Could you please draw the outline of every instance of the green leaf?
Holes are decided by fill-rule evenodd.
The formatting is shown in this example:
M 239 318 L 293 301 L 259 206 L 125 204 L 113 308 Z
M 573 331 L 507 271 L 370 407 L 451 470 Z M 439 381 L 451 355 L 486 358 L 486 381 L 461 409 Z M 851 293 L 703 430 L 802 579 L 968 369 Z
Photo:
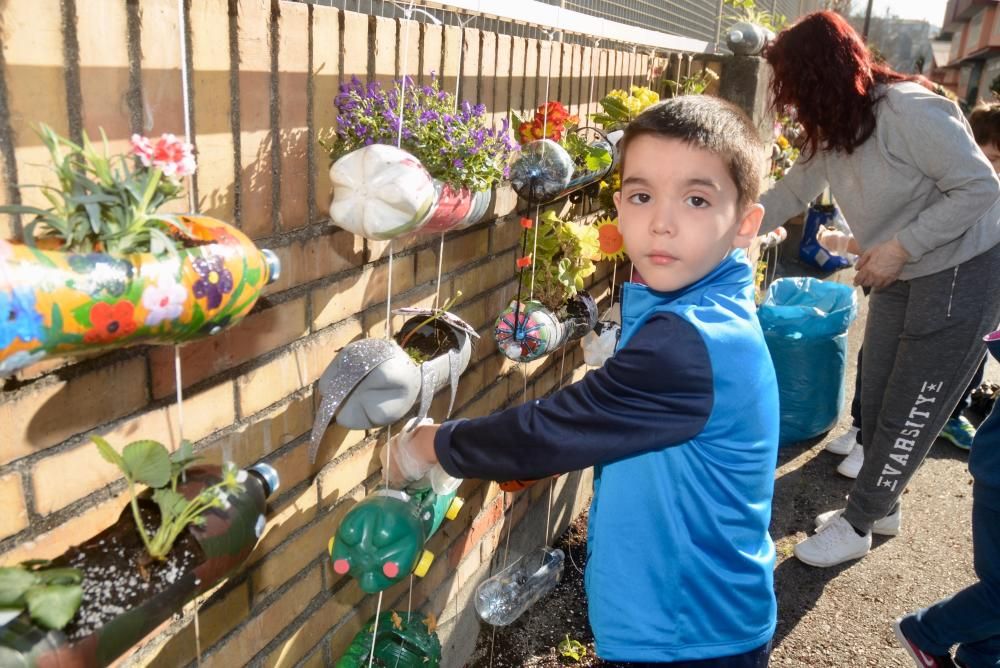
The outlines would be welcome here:
M 76 613 L 82 600 L 82 587 L 76 583 L 72 585 L 52 585 L 31 587 L 25 594 L 25 598 L 30 616 L 41 625 L 50 629 L 60 629 L 65 626 Z
M 170 481 L 171 466 L 170 459 L 167 449 L 161 443 L 151 440 L 141 440 L 128 444 L 122 452 L 122 457 L 132 480 L 156 488 L 162 487 Z
M 127 477 L 131 478 L 130 470 L 126 461 L 103 437 L 95 434 L 90 436 L 91 440 L 96 444 L 102 458 L 118 467 Z
M 186 439 L 182 441 L 179 449 L 170 455 L 172 471 L 171 476 L 173 477 L 188 468 L 190 464 L 202 458 L 194 454 L 191 442 Z
M 593 146 L 588 149 L 586 160 L 586 164 L 589 171 L 599 171 L 609 166 L 612 161 L 612 156 L 607 150 L 599 146 Z
M 0 567 L 0 607 L 9 607 L 20 608 L 24 606 L 23 597 L 30 587 L 36 584 L 38 580 L 36 575 L 19 567 Z
M 168 488 L 156 489 L 153 495 L 153 499 L 160 509 L 161 517 L 161 524 L 164 526 L 183 513 L 189 502 L 183 495 Z

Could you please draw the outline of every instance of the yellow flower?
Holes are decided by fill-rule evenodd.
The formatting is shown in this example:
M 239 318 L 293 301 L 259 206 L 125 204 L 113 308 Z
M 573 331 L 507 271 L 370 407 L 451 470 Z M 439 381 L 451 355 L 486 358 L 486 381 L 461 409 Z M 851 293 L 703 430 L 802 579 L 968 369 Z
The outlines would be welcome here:
M 623 238 L 620 232 L 617 218 L 604 217 L 598 220 L 595 225 L 598 239 L 598 255 L 596 259 L 605 260 L 616 260 L 624 259 L 624 251 Z

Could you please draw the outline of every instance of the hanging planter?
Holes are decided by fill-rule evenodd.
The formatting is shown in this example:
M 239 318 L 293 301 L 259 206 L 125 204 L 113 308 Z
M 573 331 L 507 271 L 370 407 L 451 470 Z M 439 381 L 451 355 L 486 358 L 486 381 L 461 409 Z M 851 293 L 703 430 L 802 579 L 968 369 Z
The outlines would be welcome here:
M 441 661 L 441 645 L 436 633 L 436 621 L 430 614 L 422 617 L 417 613 L 389 611 L 378 617 L 378 627 L 375 616 L 357 633 L 346 652 L 335 664 L 335 668 L 364 668 L 370 665 L 380 668 L 439 668 Z
M 381 489 L 361 501 L 346 514 L 329 542 L 328 548 L 334 571 L 340 575 L 351 575 L 365 593 L 377 593 L 408 577 L 411 573 L 419 577 L 426 575 L 434 559 L 434 555 L 423 547 L 445 519 L 456 519 L 464 501 L 457 497 L 454 490 L 445 494 L 436 494 L 431 488 L 408 491 Z
M 147 490 L 136 499 L 137 511 L 127 507 L 116 523 L 81 545 L 71 548 L 50 563 L 52 568 L 75 568 L 83 573 L 83 599 L 78 612 L 62 630 L 47 630 L 24 612 L 0 628 L 0 665 L 106 667 L 196 596 L 207 591 L 238 568 L 248 558 L 264 528 L 266 499 L 279 487 L 277 472 L 263 462 L 245 471 L 231 473 L 212 465 L 187 468 L 185 479 L 176 485 L 176 495 L 191 503 L 204 492 L 223 499 L 202 514 L 203 522 L 192 524 L 182 531 L 162 561 L 151 562 L 134 520 L 136 511 L 146 526 L 155 526 L 162 518 L 163 491 Z M 233 486 L 223 485 L 229 476 Z
M 557 102 L 548 102 L 538 108 L 532 120 L 522 121 L 514 116 L 522 148 L 510 167 L 510 179 L 516 194 L 533 204 L 545 204 L 598 184 L 612 170 L 615 159 L 613 145 L 603 133 L 595 130 L 599 138 L 589 142 L 583 136 L 584 128 L 577 128 L 578 118 L 570 115 L 564 106 Z
M 488 211 L 493 198 L 493 191 L 471 191 L 467 188 L 455 189 L 448 183 L 435 179 L 434 184 L 436 196 L 434 208 L 426 220 L 418 229 L 420 233 L 431 234 L 466 228 L 478 222 Z
M 587 292 L 579 292 L 555 313 L 539 301 L 530 300 L 526 302 L 513 301 L 498 317 L 494 329 L 495 339 L 500 350 L 507 358 L 520 362 L 529 362 L 554 351 L 566 344 L 581 338 L 597 324 L 597 305 Z
M 416 86 L 409 77 L 384 90 L 378 82 L 367 86 L 355 78 L 341 86 L 335 102 L 339 114 L 336 140 L 325 147 L 334 161 L 330 174 L 334 189 L 330 213 L 334 223 L 364 238 L 386 240 L 413 232 L 438 233 L 475 224 L 488 210 L 493 187 L 504 175 L 512 146 L 506 121 L 497 129 L 490 127 L 485 106 L 457 102 L 452 94 L 442 91 L 435 76 L 427 86 Z
M 178 216 L 180 223 L 188 228 L 187 247 L 159 257 L 147 252 L 118 257 L 103 253 L 79 253 L 43 249 L 0 240 L 0 316 L 0 363 L 0 377 L 44 358 L 89 353 L 143 343 L 177 344 L 217 332 L 240 321 L 253 307 L 265 286 L 277 278 L 281 267 L 274 252 L 258 249 L 242 232 L 221 221 L 199 216 Z
M 425 417 L 436 392 L 451 385 L 450 413 L 455 397 L 459 377 L 466 369 L 471 358 L 472 341 L 479 336 L 469 324 L 445 310 L 405 308 L 393 312 L 412 316 L 392 339 L 364 339 L 350 343 L 341 350 L 323 373 L 319 381 L 320 405 L 311 435 L 311 461 L 315 458 L 323 434 L 334 415 L 338 424 L 349 429 L 371 429 L 392 424 L 405 416 L 419 399 L 418 416 Z
M 43 124 L 38 134 L 50 153 L 58 187 L 26 186 L 42 188 L 50 209 L 18 205 L 2 205 L 0 212 L 33 216 L 24 226 L 21 243 L 0 240 L 0 378 L 45 357 L 90 353 L 137 343 L 179 343 L 217 332 L 243 318 L 253 306 L 265 285 L 277 278 L 280 265 L 273 252 L 258 249 L 245 235 L 227 224 L 207 217 L 162 215 L 156 212 L 162 205 L 183 195 L 182 180 L 196 171 L 191 146 L 168 134 L 153 140 L 133 134 L 131 155 L 107 156 L 107 148 L 100 152 L 85 135 L 80 145 L 63 138 Z

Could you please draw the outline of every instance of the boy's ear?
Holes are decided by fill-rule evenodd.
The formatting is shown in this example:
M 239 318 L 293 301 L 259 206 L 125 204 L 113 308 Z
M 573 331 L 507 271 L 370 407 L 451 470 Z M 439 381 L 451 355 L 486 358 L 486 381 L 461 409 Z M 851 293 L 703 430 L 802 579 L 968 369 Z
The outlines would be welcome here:
M 732 244 L 733 248 L 749 248 L 761 225 L 765 211 L 763 205 L 756 203 L 751 205 L 744 211 L 740 220 L 737 226 L 736 233 Z
M 613 202 L 616 210 L 620 211 L 621 191 L 619 190 L 613 193 Z

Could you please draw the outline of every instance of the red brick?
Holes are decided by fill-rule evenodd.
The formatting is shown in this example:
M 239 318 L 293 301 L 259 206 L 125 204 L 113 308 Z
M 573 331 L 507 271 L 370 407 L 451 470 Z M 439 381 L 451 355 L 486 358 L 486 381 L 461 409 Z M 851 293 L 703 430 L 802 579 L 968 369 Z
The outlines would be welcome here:
M 279 4 L 278 85 L 279 105 L 279 125 L 278 140 L 281 164 L 279 224 L 283 230 L 296 229 L 309 223 L 308 180 L 306 176 L 310 168 L 308 161 L 307 96 L 309 73 L 309 44 L 305 37 L 309 30 L 309 7 L 302 3 L 283 0 Z
M 192 71 L 191 83 L 194 93 L 194 119 L 197 132 L 198 168 L 196 175 L 199 197 L 198 210 L 234 224 L 234 169 L 233 158 L 234 144 L 230 123 L 231 109 L 228 6 L 226 0 L 208 0 L 190 5 L 190 33 L 192 56 Z
M 313 40 L 313 118 L 317 141 L 330 142 L 335 135 L 337 111 L 334 102 L 340 81 L 338 69 L 339 65 L 340 39 L 339 29 L 340 13 L 337 9 L 314 4 L 312 8 L 313 14 L 312 30 Z M 327 218 L 332 191 L 329 176 L 330 161 L 326 152 L 321 146 L 315 146 L 316 162 L 314 168 L 316 187 L 316 205 L 319 219 Z
M 13 473 L 0 477 L 0 505 L 4 510 L 0 524 L 0 539 L 16 534 L 28 526 L 28 517 L 20 477 L 17 473 Z
M 4 425 L 7 440 L 0 454 L 0 464 L 31 454 L 91 428 L 96 424 L 107 422 L 131 413 L 145 404 L 147 400 L 145 363 L 143 359 L 133 358 L 66 380 L 44 381 L 7 396 L 0 405 L 0 424 Z
M 183 387 L 187 387 L 253 358 L 257 357 L 308 334 L 309 326 L 306 320 L 306 298 L 302 297 L 265 310 L 254 313 L 241 322 L 219 334 L 195 341 L 180 348 Z M 151 350 L 150 357 L 154 399 L 169 396 L 175 392 L 175 355 L 173 347 L 161 346 Z
M 349 316 L 362 310 L 369 280 L 373 272 L 372 265 L 366 265 L 360 273 L 353 274 L 334 283 L 314 289 L 310 294 L 313 321 L 312 326 L 315 331 L 344 319 Z
M 279 280 L 265 288 L 264 294 L 268 295 L 355 267 L 362 266 L 363 250 L 360 238 L 338 228 L 333 228 L 319 236 L 293 241 L 290 245 L 273 248 L 281 261 L 282 271 Z
M 272 150 L 274 139 L 270 118 L 270 84 L 271 80 L 270 61 L 270 0 L 243 0 L 239 3 L 238 26 L 239 74 L 240 148 L 241 228 L 253 238 L 267 235 L 274 231 L 272 216 L 273 209 Z

